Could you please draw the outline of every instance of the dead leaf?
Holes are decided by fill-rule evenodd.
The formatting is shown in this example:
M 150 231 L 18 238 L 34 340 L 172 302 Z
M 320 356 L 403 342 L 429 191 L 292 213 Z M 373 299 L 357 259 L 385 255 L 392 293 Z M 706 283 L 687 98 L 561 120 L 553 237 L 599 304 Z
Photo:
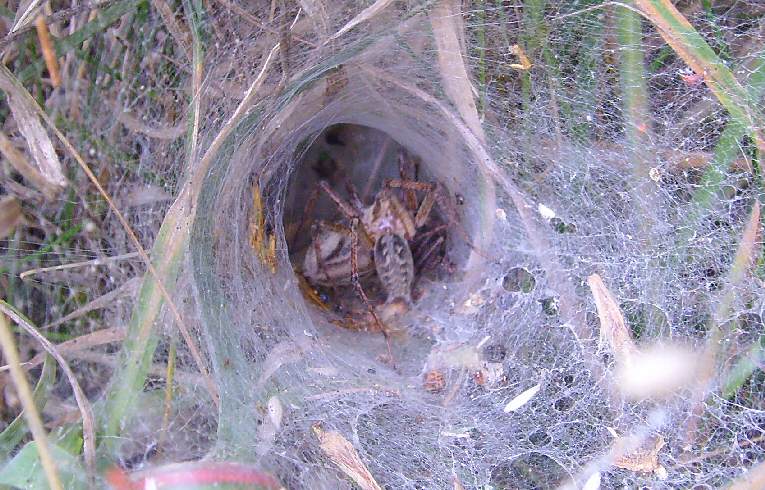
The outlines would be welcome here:
M 54 199 L 61 188 L 52 184 L 27 160 L 26 156 L 16 149 L 11 140 L 0 130 L 0 152 L 17 172 L 44 194 L 48 200 Z
M 656 473 L 660 478 L 662 474 L 666 475 L 666 471 L 658 461 L 658 455 L 660 451 L 665 444 L 664 438 L 660 435 L 651 438 L 639 447 L 631 451 L 616 458 L 613 463 L 616 467 L 639 473 Z M 627 442 L 621 438 L 614 441 L 614 448 L 619 452 L 623 452 L 623 447 Z
M 312 429 L 319 440 L 320 446 L 324 452 L 341 471 L 349 477 L 363 490 L 383 490 L 368 470 L 351 443 L 339 433 L 335 431 L 324 431 L 319 423 L 312 425 Z
M 41 175 L 52 185 L 60 187 L 65 187 L 67 182 L 62 170 L 61 164 L 47 132 L 44 129 L 36 112 L 36 108 L 32 106 L 31 98 L 28 93 L 24 94 L 21 90 L 7 74 L 7 70 L 0 70 L 0 89 L 6 93 L 9 106 L 21 133 L 24 137 L 27 145 Z
M 510 53 L 518 57 L 519 63 L 510 64 L 509 66 L 514 69 L 524 71 L 531 69 L 533 65 L 525 53 L 525 52 L 521 46 L 517 44 L 513 44 L 510 49 Z
M 613 353 L 618 365 L 628 365 L 637 350 L 630 331 L 625 322 L 620 308 L 598 274 L 593 274 L 586 279 L 593 295 L 600 320 L 600 342 L 607 344 Z
M 0 239 L 4 238 L 12 232 L 22 219 L 23 216 L 20 203 L 14 196 L 5 196 L 0 199 Z

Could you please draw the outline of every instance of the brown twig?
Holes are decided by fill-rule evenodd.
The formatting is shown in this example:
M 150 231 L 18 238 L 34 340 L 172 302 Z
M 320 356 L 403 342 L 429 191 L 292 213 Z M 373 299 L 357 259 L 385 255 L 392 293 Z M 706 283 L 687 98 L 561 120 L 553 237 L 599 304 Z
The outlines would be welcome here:
M 42 16 L 47 24 L 51 24 L 79 13 L 106 6 L 116 0 L 104 0 L 99 2 L 88 2 L 66 9 L 61 10 L 49 15 Z M 5 48 L 25 35 L 30 30 L 35 26 L 32 24 L 28 24 L 7 35 L 0 41 L 0 52 L 2 52 Z
M 35 22 L 35 24 L 44 60 L 50 76 L 51 84 L 55 89 L 61 85 L 61 79 L 58 61 L 56 57 L 55 48 L 53 45 L 48 27 L 44 17 L 42 16 L 38 16 Z

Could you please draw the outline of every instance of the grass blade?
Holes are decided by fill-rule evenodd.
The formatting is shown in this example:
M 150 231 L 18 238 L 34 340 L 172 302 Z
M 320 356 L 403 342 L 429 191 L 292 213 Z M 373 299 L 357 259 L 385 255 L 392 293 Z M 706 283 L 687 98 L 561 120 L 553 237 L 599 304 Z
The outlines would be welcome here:
M 24 423 L 24 414 L 20 413 L 0 434 L 0 458 L 7 460 L 11 453 L 24 437 L 27 429 Z M 47 399 L 48 394 L 55 380 L 56 366 L 49 355 L 44 354 L 44 362 L 41 374 L 35 387 L 32 395 L 34 403 L 38 410 L 42 410 L 44 403 Z
M 763 119 L 757 107 L 756 101 L 752 100 L 749 93 L 738 81 L 730 70 L 703 38 L 669 0 L 634 0 L 640 10 L 653 24 L 663 38 L 695 73 L 703 76 L 706 84 L 723 106 L 737 122 L 748 129 L 757 143 L 758 148 L 765 148 L 765 143 L 761 139 L 758 128 L 763 128 Z
M 37 446 L 38 454 L 50 487 L 56 490 L 63 490 L 56 465 L 52 457 L 46 433 L 39 413 L 35 404 L 34 398 L 24 372 L 20 366 L 20 360 L 6 315 L 0 314 L 0 345 L 4 355 L 11 367 L 11 376 L 23 408 L 23 414 L 30 428 Z
M 695 209 L 701 211 L 711 207 L 731 164 L 741 153 L 741 141 L 750 131 L 738 121 L 733 120 L 728 122 L 714 150 L 714 157 L 709 167 L 703 175 L 699 188 L 694 194 L 692 200 Z M 747 84 L 752 100 L 760 100 L 765 90 L 765 50 L 762 50 L 747 69 L 751 74 Z
M 94 475 L 95 467 L 95 437 L 94 420 L 92 408 L 76 377 L 66 361 L 54 345 L 38 331 L 29 319 L 16 309 L 4 301 L 0 300 L 0 316 L 7 315 L 11 318 L 31 336 L 58 362 L 67 378 L 71 387 L 81 414 L 85 463 L 90 475 Z M 12 373 L 14 368 L 12 360 L 6 354 Z M 19 364 L 18 369 L 22 369 Z

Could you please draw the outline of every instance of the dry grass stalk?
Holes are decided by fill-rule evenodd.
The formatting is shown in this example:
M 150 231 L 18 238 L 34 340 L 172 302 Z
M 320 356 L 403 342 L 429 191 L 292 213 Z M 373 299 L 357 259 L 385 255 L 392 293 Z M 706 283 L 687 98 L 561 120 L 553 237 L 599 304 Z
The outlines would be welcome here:
M 42 466 L 50 487 L 57 490 L 63 489 L 56 466 L 52 457 L 46 433 L 40 415 L 34 402 L 32 392 L 24 372 L 20 367 L 19 356 L 7 318 L 0 312 L 0 344 L 5 358 L 9 362 L 12 379 L 23 408 L 23 413 L 35 441 Z
M 21 152 L 17 150 L 10 139 L 0 130 L 0 152 L 17 172 L 44 194 L 48 200 L 54 199 L 61 187 L 53 184 L 46 179 L 27 159 Z
M 705 409 L 704 400 L 716 376 L 722 336 L 726 333 L 721 329 L 737 297 L 737 289 L 742 281 L 748 276 L 751 265 L 756 262 L 756 258 L 760 250 L 756 245 L 761 232 L 760 217 L 761 213 L 759 200 L 755 200 L 748 221 L 741 238 L 728 276 L 728 280 L 720 296 L 720 300 L 713 314 L 706 340 L 706 346 L 703 353 L 697 385 L 692 406 L 692 414 L 686 432 L 686 443 L 690 444 L 695 436 L 698 422 Z
M 438 64 L 445 93 L 457 109 L 460 116 L 481 146 L 485 146 L 486 141 L 478 111 L 473 95 L 474 91 L 470 81 L 469 71 L 465 62 L 462 15 L 454 0 L 440 0 L 429 15 L 437 51 Z M 480 165 L 479 169 L 484 180 L 478 191 L 482 203 L 480 240 L 485 244 L 490 243 L 495 221 L 493 215 L 496 205 L 495 187 L 486 168 Z M 466 270 L 480 270 L 479 265 L 485 260 L 475 249 L 468 259 Z M 483 243 L 478 243 L 480 249 Z
M 263 30 L 277 36 L 281 36 L 283 34 L 277 29 L 275 29 L 266 23 L 262 22 L 252 14 L 235 3 L 229 0 L 216 0 L 221 4 L 232 11 L 246 21 Z M 317 44 L 303 38 L 292 33 L 290 33 L 290 38 L 295 40 L 312 48 L 318 48 Z M 271 13 L 271 22 L 275 14 L 274 10 Z
M 42 4 L 42 0 L 31 0 L 29 1 L 23 1 L 19 2 L 19 7 L 16 13 L 13 25 L 10 30 L 9 34 L 15 33 L 16 31 L 21 29 L 31 22 L 39 11 Z
M 51 85 L 55 88 L 59 87 L 61 83 L 61 79 L 58 61 L 45 18 L 41 14 L 36 19 L 35 24 L 44 60 L 50 76 Z
M 119 354 L 106 354 L 101 352 L 86 350 L 82 350 L 77 353 L 76 357 L 80 361 L 106 366 L 110 369 L 115 369 L 119 367 L 121 360 Z M 204 380 L 198 372 L 181 370 L 176 367 L 174 371 L 174 381 L 178 384 L 183 384 L 194 390 L 203 388 Z M 164 361 L 162 364 L 156 363 L 151 364 L 148 369 L 148 374 L 159 379 L 163 379 L 167 374 L 167 365 Z
M 130 252 L 132 253 L 123 254 L 111 257 L 102 258 L 62 265 L 40 268 L 31 269 L 23 272 L 18 277 L 23 280 L 33 275 L 48 272 L 60 271 L 75 268 L 102 265 L 123 260 L 140 257 L 137 252 Z
M 621 311 L 613 296 L 607 288 L 598 274 L 592 274 L 587 280 L 595 300 L 600 322 L 600 340 L 601 346 L 606 343 L 613 353 L 617 363 L 621 365 L 629 365 L 637 351 L 635 344 L 630 331 L 625 322 Z
M 215 404 L 219 406 L 219 397 L 217 386 L 210 376 L 199 350 L 168 291 L 137 236 L 123 214 L 103 187 L 95 175 L 79 153 L 64 135 L 58 129 L 45 112 L 39 107 L 31 96 L 20 84 L 13 74 L 5 67 L 0 64 L 0 88 L 7 86 L 13 87 L 15 98 L 23 99 L 25 106 L 37 113 L 37 116 L 42 117 L 79 165 L 104 199 L 115 215 L 145 263 L 150 274 L 156 282 L 161 294 L 171 311 L 177 326 L 181 333 L 200 372 L 204 377 L 209 393 Z M 184 199 L 183 195 L 178 199 Z
M 152 4 L 160 15 L 165 26 L 169 32 L 181 49 L 187 61 L 191 61 L 192 57 L 189 36 L 188 32 L 184 31 L 180 24 L 178 23 L 172 10 L 164 0 L 152 0 Z
M 352 479 L 363 490 L 383 490 L 371 474 L 351 443 L 339 433 L 335 431 L 324 431 L 320 424 L 316 423 L 312 428 L 318 439 L 322 450 L 342 472 Z
M 120 342 L 124 340 L 126 331 L 124 328 L 113 327 L 96 331 L 55 345 L 56 350 L 63 355 L 75 355 L 79 352 L 110 343 Z M 29 370 L 43 363 L 47 354 L 44 352 L 36 355 L 28 361 L 21 363 L 24 369 Z M 0 366 L 0 372 L 12 369 L 10 365 Z
M 237 126 L 253 106 L 256 101 L 259 91 L 263 84 L 274 57 L 279 50 L 279 43 L 276 43 L 271 49 L 263 62 L 261 69 L 256 78 L 248 89 L 244 97 L 230 118 L 224 125 L 214 139 L 199 162 L 198 162 L 193 170 L 193 175 L 205 175 L 210 165 L 225 141 L 226 139 Z M 197 199 L 199 195 L 204 178 L 192 178 L 191 196 L 192 202 L 192 209 L 190 213 L 190 218 L 193 218 Z M 296 17 L 292 25 L 297 21 Z
M 19 201 L 13 196 L 5 196 L 0 199 L 0 239 L 4 238 L 10 234 L 22 220 L 23 215 Z
M 459 478 L 456 474 L 453 474 L 453 490 L 465 490 L 465 489 L 461 482 Z
M 463 29 L 457 24 L 461 17 L 452 0 L 444 0 L 437 3 L 429 17 L 433 30 L 442 82 L 447 96 L 453 103 L 469 128 L 482 144 L 486 143 L 477 108 L 473 96 L 474 92 L 464 60 L 462 47 L 459 36 Z
M 716 361 L 720 345 L 720 338 L 724 334 L 719 327 L 724 324 L 734 303 L 737 296 L 736 290 L 749 273 L 751 265 L 755 263 L 760 250 L 756 245 L 760 234 L 760 204 L 757 199 L 753 205 L 748 222 L 744 230 L 729 274 L 727 283 L 721 295 L 721 299 L 713 315 L 713 323 L 707 336 L 707 345 L 704 356 L 704 373 L 701 378 L 705 385 L 709 383 L 715 374 Z
M 62 324 L 76 319 L 94 310 L 105 308 L 113 302 L 121 297 L 135 297 L 140 286 L 141 278 L 135 277 L 126 282 L 117 288 L 109 292 L 104 294 L 85 304 L 65 316 L 43 326 L 42 329 L 50 329 L 58 326 Z
M 392 3 L 392 0 L 377 0 L 376 2 L 362 11 L 328 39 L 327 42 L 338 38 L 358 25 L 369 20 L 378 14 L 386 8 Z
M 57 361 L 68 380 L 73 392 L 82 417 L 83 433 L 83 451 L 86 465 L 89 475 L 95 475 L 95 439 L 94 418 L 92 408 L 76 377 L 66 361 L 54 345 L 45 337 L 30 323 L 12 307 L 4 301 L 0 300 L 0 311 L 9 317 L 32 337 Z

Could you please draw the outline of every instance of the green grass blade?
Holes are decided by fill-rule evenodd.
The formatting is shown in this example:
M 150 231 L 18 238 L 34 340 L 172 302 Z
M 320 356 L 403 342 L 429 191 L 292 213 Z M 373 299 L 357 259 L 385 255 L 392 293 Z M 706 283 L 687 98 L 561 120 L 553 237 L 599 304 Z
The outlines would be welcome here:
M 709 168 L 705 171 L 699 188 L 694 194 L 692 199 L 695 209 L 700 210 L 708 209 L 716 202 L 715 198 L 731 164 L 741 153 L 741 141 L 749 132 L 748 128 L 736 120 L 731 120 L 726 126 L 714 150 L 714 156 Z M 748 68 L 751 74 L 747 86 L 752 100 L 760 100 L 765 90 L 765 50 L 762 50 Z
M 27 429 L 23 417 L 23 413 L 20 413 L 0 434 L 0 459 L 7 460 L 10 456 L 12 451 L 21 441 L 27 433 Z M 33 392 L 33 399 L 36 406 L 41 411 L 43 407 L 52 386 L 55 380 L 56 370 L 56 364 L 50 356 L 46 356 L 40 376 Z
M 111 444 L 120 433 L 120 426 L 127 416 L 137 414 L 134 403 L 138 398 L 137 394 L 143 391 L 144 382 L 160 337 L 154 328 L 164 302 L 156 280 L 148 272 L 144 278 L 140 292 L 132 313 L 122 350 L 121 361 L 113 376 L 113 383 L 107 395 L 104 428 L 104 443 Z M 170 293 L 173 292 L 181 262 L 187 245 L 188 229 L 186 222 L 186 201 L 183 192 L 167 213 L 159 232 L 151 253 L 157 273 Z
M 644 143 L 647 132 L 651 125 L 648 107 L 648 92 L 646 84 L 642 29 L 640 16 L 631 10 L 623 8 L 619 8 L 615 11 L 619 44 L 620 68 L 620 73 L 624 118 L 624 128 L 627 139 L 631 146 L 631 151 L 635 157 Z M 644 167 L 644 161 L 640 159 L 634 163 L 636 167 Z M 635 170 L 645 170 L 640 168 Z
M 765 334 L 749 348 L 749 349 L 731 368 L 723 379 L 721 393 L 723 398 L 728 399 L 734 396 L 750 377 L 765 361 Z
M 156 281 L 147 273 L 128 327 L 128 333 L 123 348 L 123 361 L 114 377 L 116 382 L 107 399 L 105 430 L 107 435 L 117 436 L 125 418 L 133 415 L 135 399 L 142 390 L 159 338 L 154 326 L 164 303 Z M 174 289 L 183 256 L 187 248 L 189 233 L 187 211 L 189 182 L 166 215 L 152 251 L 158 273 L 169 292 Z M 195 81 L 201 80 L 201 70 L 203 66 L 203 55 L 201 39 L 203 34 L 201 20 L 203 16 L 201 3 L 185 1 L 186 15 L 192 27 L 194 77 Z M 194 83 L 195 91 L 190 105 L 189 132 L 187 147 L 187 160 L 193 163 L 196 152 L 199 117 L 200 94 L 198 93 L 199 83 Z
M 634 0 L 639 8 L 653 24 L 664 39 L 687 64 L 697 73 L 704 76 L 707 85 L 721 104 L 728 111 L 732 118 L 748 130 L 759 143 L 757 128 L 763 127 L 762 115 L 748 92 L 738 81 L 732 72 L 674 5 L 667 0 Z

